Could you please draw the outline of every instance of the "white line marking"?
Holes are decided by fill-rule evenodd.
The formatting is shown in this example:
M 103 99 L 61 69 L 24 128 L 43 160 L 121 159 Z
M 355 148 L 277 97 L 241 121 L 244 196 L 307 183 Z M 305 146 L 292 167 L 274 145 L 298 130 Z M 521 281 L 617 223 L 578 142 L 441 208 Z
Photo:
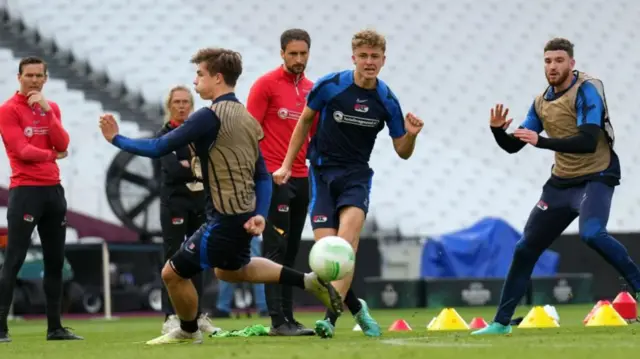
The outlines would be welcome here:
M 463 347 L 470 348 L 487 347 L 491 347 L 493 344 L 479 343 L 471 343 L 449 342 L 441 342 L 429 341 L 434 338 L 428 338 L 421 337 L 417 338 L 397 339 L 391 339 L 381 340 L 380 342 L 387 345 L 406 346 L 433 347 Z

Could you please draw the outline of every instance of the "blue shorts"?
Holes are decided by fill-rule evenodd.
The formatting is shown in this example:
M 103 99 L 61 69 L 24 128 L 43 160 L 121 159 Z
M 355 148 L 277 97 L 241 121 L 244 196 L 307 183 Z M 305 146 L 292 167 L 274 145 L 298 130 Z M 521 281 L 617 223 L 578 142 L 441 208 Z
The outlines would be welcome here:
M 217 268 L 225 270 L 237 270 L 248 264 L 250 260 L 250 244 L 253 237 L 245 230 L 244 225 L 254 214 L 249 213 L 240 215 L 218 215 L 213 218 L 209 218 L 188 240 L 183 243 L 180 249 L 170 260 L 170 264 L 176 273 L 184 278 L 190 278 L 206 269 Z
M 370 193 L 372 184 L 373 170 L 367 167 L 321 167 L 311 165 L 309 171 L 309 176 L 311 197 L 309 207 L 310 220 L 313 229 L 324 228 L 330 228 L 339 229 L 339 211 L 344 207 L 352 206 L 362 209 L 366 216 L 368 212 Z

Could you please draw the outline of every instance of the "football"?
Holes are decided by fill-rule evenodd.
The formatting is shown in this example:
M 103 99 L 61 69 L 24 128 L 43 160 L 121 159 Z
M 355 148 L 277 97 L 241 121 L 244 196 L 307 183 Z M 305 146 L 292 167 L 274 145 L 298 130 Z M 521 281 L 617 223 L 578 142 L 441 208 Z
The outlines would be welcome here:
M 349 242 L 342 238 L 337 236 L 327 236 L 317 241 L 311 248 L 309 256 L 309 265 L 312 271 L 316 273 L 320 279 L 331 282 L 343 278 L 354 270 L 355 262 L 355 254 L 353 248 Z

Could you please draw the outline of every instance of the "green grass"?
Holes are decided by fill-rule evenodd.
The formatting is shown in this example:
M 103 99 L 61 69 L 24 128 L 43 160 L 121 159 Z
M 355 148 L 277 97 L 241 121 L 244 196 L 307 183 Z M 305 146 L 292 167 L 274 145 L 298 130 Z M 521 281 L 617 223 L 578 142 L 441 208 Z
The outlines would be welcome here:
M 389 359 L 454 358 L 474 357 L 531 359 L 578 358 L 600 358 L 613 359 L 633 356 L 636 349 L 640 349 L 640 339 L 635 335 L 640 323 L 623 327 L 587 328 L 582 325 L 582 320 L 589 311 L 591 306 L 559 306 L 560 328 L 551 329 L 514 329 L 512 336 L 488 337 L 471 337 L 468 332 L 426 332 L 426 324 L 438 313 L 438 309 L 394 310 L 376 310 L 373 314 L 385 330 L 383 337 L 374 339 L 365 337 L 359 332 L 352 332 L 353 320 L 347 313 L 340 319 L 336 337 L 325 341 L 317 337 L 284 338 L 280 337 L 232 338 L 206 338 L 203 345 L 174 345 L 153 347 L 145 346 L 144 342 L 159 335 L 161 318 L 122 319 L 111 321 L 92 320 L 76 321 L 67 320 L 64 324 L 73 328 L 76 333 L 85 336 L 86 340 L 77 342 L 45 342 L 44 337 L 45 322 L 41 321 L 24 321 L 10 323 L 13 342 L 8 344 L 0 344 L 0 359 L 27 359 L 44 358 L 51 359 L 96 358 L 100 359 L 191 358 L 255 358 L 302 359 L 322 358 L 365 359 L 381 358 Z M 262 318 L 217 320 L 215 324 L 226 329 L 239 329 L 252 324 L 269 324 L 268 319 Z M 489 322 L 496 308 L 481 308 L 461 308 L 457 311 L 469 322 L 473 316 L 482 316 Z M 414 329 L 410 332 L 389 332 L 385 329 L 396 319 L 405 319 Z M 319 314 L 300 314 L 298 319 L 310 327 Z M 526 315 L 529 308 L 521 307 L 516 315 Z

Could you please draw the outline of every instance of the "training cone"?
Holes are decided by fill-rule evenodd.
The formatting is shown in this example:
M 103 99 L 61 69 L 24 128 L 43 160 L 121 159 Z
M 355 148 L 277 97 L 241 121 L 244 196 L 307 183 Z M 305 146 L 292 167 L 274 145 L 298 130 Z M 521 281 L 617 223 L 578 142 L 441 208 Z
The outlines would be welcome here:
M 518 328 L 550 328 L 559 327 L 558 322 L 545 311 L 544 307 L 540 306 L 536 306 L 530 310 L 528 314 L 524 317 L 522 321 L 518 326 Z
M 400 319 L 395 321 L 394 321 L 388 329 L 388 331 L 412 331 L 411 327 L 409 325 L 405 320 Z
M 637 317 L 637 305 L 636 301 L 630 293 L 624 291 L 619 293 L 612 303 L 613 308 L 618 312 L 623 319 L 628 320 L 635 320 Z
M 627 326 L 628 324 L 620 314 L 614 309 L 612 305 L 608 304 L 603 304 L 605 305 L 600 306 L 586 324 L 587 327 L 606 326 Z
M 430 324 L 427 328 L 427 330 L 434 331 L 457 330 L 468 330 L 469 328 L 468 324 L 464 320 L 453 308 L 444 308 L 440 313 Z
M 611 303 L 607 300 L 601 300 L 597 302 L 592 309 L 584 319 L 582 324 L 586 324 L 597 310 L 603 305 L 610 305 Z
M 546 305 L 543 307 L 546 313 L 553 318 L 556 322 L 560 323 L 560 320 L 559 315 L 555 307 L 550 305 Z
M 358 325 L 360 324 L 356 324 L 352 330 L 353 331 L 357 331 L 361 332 L 362 330 L 360 326 Z
M 472 329 L 480 329 L 484 328 L 488 325 L 485 320 L 481 317 L 474 317 L 469 324 L 469 328 Z

